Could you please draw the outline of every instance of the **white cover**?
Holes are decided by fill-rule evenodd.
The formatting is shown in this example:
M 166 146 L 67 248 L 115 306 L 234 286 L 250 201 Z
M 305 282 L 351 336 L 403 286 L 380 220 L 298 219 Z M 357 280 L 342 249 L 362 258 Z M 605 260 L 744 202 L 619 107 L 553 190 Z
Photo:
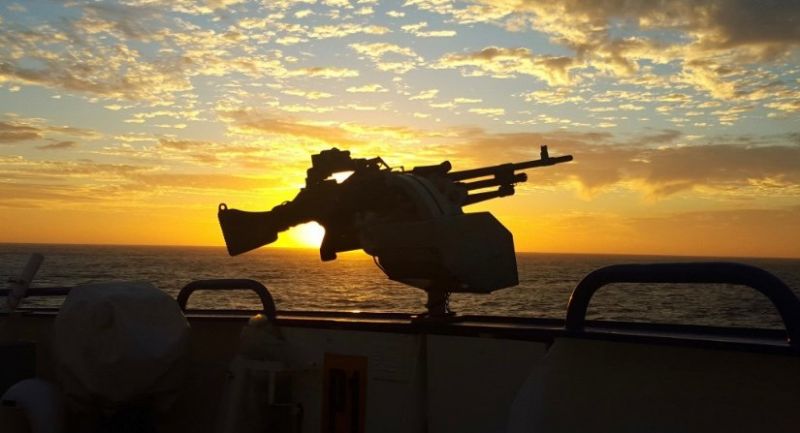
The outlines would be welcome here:
M 32 433 L 63 433 L 63 409 L 61 396 L 53 385 L 41 379 L 34 378 L 20 381 L 10 387 L 2 397 L 3 406 L 12 401 L 12 406 L 20 407 L 24 410 Z
M 177 391 L 185 371 L 184 360 L 188 345 L 188 324 L 175 300 L 148 282 L 111 282 L 84 285 L 73 288 L 61 308 L 55 323 L 55 352 L 58 364 L 59 379 L 67 395 L 85 403 L 113 406 L 122 403 L 154 397 L 169 397 Z

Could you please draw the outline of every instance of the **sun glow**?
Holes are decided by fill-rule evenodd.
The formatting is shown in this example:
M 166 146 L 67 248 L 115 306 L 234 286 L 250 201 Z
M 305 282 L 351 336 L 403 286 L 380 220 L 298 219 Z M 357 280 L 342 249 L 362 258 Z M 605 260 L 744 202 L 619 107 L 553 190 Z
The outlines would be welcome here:
M 304 224 L 298 226 L 293 229 L 293 237 L 297 244 L 302 247 L 317 248 L 320 246 L 323 237 L 325 233 L 324 227 L 315 222 L 312 222 Z
M 343 171 L 345 172 L 340 172 L 334 173 L 330 176 L 338 183 L 342 183 L 354 173 L 353 171 Z

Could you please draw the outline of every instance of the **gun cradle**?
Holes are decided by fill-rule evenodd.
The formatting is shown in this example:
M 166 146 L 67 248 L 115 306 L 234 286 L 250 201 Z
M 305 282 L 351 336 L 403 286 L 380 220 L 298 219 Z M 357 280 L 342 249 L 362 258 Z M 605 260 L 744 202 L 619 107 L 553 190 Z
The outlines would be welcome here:
M 480 212 L 439 217 L 420 221 L 374 224 L 362 230 L 362 246 L 365 252 L 378 258 L 378 263 L 390 279 L 428 291 L 470 292 L 485 293 L 517 285 L 518 281 L 512 234 L 489 212 Z
M 427 291 L 429 295 L 429 311 L 433 311 L 431 296 L 444 296 L 446 309 L 446 292 L 473 292 L 486 293 L 518 284 L 517 272 L 512 234 L 488 212 L 463 213 L 462 206 L 514 194 L 514 184 L 527 181 L 527 175 L 515 171 L 558 164 L 573 159 L 570 155 L 551 158 L 544 145 L 539 160 L 452 172 L 448 161 L 433 166 L 417 167 L 410 171 L 391 170 L 380 158 L 354 160 L 347 151 L 331 149 L 312 156 L 312 166 L 308 171 L 306 185 L 292 201 L 286 202 L 266 212 L 246 212 L 220 205 L 218 216 L 229 253 L 235 255 L 275 242 L 280 232 L 300 223 L 316 221 L 327 229 L 320 250 L 322 260 L 334 260 L 337 252 L 360 249 L 377 258 L 377 262 L 390 279 Z M 346 170 L 354 173 L 340 184 L 330 179 L 331 174 Z

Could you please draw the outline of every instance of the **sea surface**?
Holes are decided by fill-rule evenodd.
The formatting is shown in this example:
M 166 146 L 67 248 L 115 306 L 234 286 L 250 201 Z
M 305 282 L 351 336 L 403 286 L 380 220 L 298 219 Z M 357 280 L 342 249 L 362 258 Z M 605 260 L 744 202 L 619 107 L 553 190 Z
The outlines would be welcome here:
M 42 253 L 46 258 L 33 283 L 34 287 L 69 286 L 101 281 L 146 280 L 173 295 L 191 280 L 217 278 L 252 278 L 265 284 L 272 294 L 279 310 L 317 310 L 395 312 L 423 312 L 425 300 L 424 292 L 388 280 L 370 257 L 361 252 L 341 254 L 338 260 L 321 263 L 317 251 L 265 248 L 236 257 L 229 257 L 223 247 L 182 247 L 0 244 L 0 288 L 9 278 L 18 276 L 32 252 Z M 782 324 L 770 301 L 752 289 L 743 286 L 711 285 L 620 284 L 608 286 L 597 292 L 590 305 L 589 319 L 770 328 L 781 328 Z M 572 290 L 586 273 L 603 266 L 620 263 L 679 262 L 720 259 L 680 257 L 518 253 L 519 286 L 486 294 L 452 294 L 450 306 L 456 313 L 529 317 L 564 318 L 566 305 Z M 258 297 L 244 291 L 221 293 L 195 293 L 189 303 L 189 308 L 259 309 Z M 800 296 L 800 259 L 736 259 L 726 258 L 721 260 L 740 262 L 762 267 L 780 278 Z M 25 306 L 51 306 L 61 301 L 51 298 L 27 298 Z

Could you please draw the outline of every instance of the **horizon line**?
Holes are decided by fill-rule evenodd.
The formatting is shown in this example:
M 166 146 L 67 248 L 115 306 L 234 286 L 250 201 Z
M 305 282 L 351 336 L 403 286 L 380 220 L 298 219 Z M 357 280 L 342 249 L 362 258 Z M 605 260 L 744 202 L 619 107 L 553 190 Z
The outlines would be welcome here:
M 552 251 L 515 251 L 515 253 L 532 254 L 571 255 L 619 256 L 669 257 L 698 258 L 754 259 L 800 260 L 800 256 L 764 256 L 714 255 L 671 254 L 657 253 L 608 252 L 574 252 Z M 98 246 L 121 247 L 148 247 L 181 248 L 220 248 L 225 249 L 225 245 L 201 245 L 167 244 L 95 243 L 66 242 L 62 243 L 42 242 L 16 242 L 0 241 L 0 245 L 38 245 L 61 246 Z M 318 247 L 307 247 L 273 246 L 268 245 L 258 249 L 264 248 L 284 250 L 292 250 L 309 251 L 318 250 Z

